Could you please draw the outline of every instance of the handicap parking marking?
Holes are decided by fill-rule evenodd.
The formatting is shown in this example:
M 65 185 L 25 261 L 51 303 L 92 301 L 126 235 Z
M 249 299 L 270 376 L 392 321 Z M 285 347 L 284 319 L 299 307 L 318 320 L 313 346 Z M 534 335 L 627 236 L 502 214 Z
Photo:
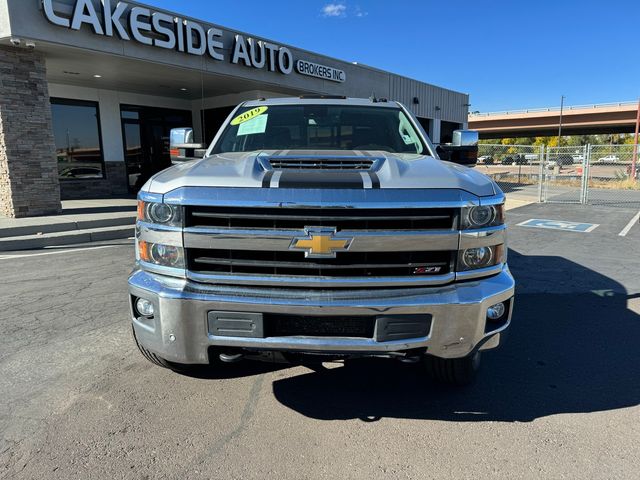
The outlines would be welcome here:
M 584 223 L 559 220 L 537 219 L 530 219 L 517 224 L 517 226 L 537 228 L 548 229 L 586 233 L 591 232 L 600 225 L 598 224 Z

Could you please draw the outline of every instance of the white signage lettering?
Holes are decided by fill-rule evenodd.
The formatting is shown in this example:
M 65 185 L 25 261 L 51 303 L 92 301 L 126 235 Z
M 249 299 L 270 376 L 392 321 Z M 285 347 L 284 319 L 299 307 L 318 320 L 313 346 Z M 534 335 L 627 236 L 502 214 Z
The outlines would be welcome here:
M 288 48 L 279 46 L 268 42 L 257 41 L 251 38 L 245 40 L 244 35 L 236 35 L 231 63 L 237 64 L 242 60 L 246 66 L 257 68 L 262 68 L 266 65 L 268 71 L 276 71 L 276 67 L 282 74 L 287 74 L 291 73 L 293 66 L 293 60 L 291 52 Z
M 103 35 L 104 33 L 93 4 L 91 0 L 78 0 L 75 6 L 71 24 L 71 28 L 75 30 L 79 30 L 83 23 L 91 24 L 96 34 Z
M 105 35 L 112 37 L 114 28 L 122 39 L 127 40 L 131 40 L 126 30 L 121 22 L 121 18 L 129 5 L 124 2 L 117 2 L 116 7 L 112 12 L 111 5 L 111 0 L 102 0 L 104 19 Z
M 206 29 L 199 23 L 138 6 L 131 7 L 127 2 L 115 0 L 76 0 L 71 18 L 54 10 L 54 0 L 42 0 L 44 14 L 48 21 L 57 26 L 79 30 L 86 24 L 98 35 L 117 37 L 125 41 L 134 40 L 140 44 L 202 56 L 207 55 L 216 61 L 225 61 L 225 50 L 231 51 L 231 63 L 288 75 L 294 70 L 294 65 L 300 74 L 343 83 L 347 79 L 344 71 L 303 60 L 294 61 L 290 48 L 238 34 L 233 39 L 233 45 L 224 45 L 224 33 L 221 29 L 213 27 Z M 102 13 L 96 9 L 96 5 L 102 8 Z
M 51 0 L 46 0 L 42 3 L 44 3 L 44 9 L 45 15 L 50 22 L 56 25 L 69 28 L 70 26 L 70 22 L 67 18 L 60 17 L 54 12 Z
M 141 7 L 135 7 L 131 9 L 130 18 L 130 26 L 131 32 L 135 40 L 146 45 L 152 45 L 153 43 L 151 38 L 143 34 L 142 32 L 151 32 L 151 26 L 150 21 L 151 13 L 149 9 Z
M 156 32 L 164 37 L 164 39 L 154 39 L 154 45 L 157 47 L 167 49 L 175 49 L 176 45 L 176 39 L 175 32 L 173 29 L 173 17 L 164 13 L 154 12 L 152 15 L 152 24 L 153 28 Z
M 208 54 L 214 59 L 220 61 L 224 60 L 224 55 L 221 53 L 216 51 L 216 49 L 223 49 L 223 42 L 219 40 L 216 40 L 216 38 L 222 38 L 223 34 L 222 30 L 215 28 L 210 28 L 207 33 Z

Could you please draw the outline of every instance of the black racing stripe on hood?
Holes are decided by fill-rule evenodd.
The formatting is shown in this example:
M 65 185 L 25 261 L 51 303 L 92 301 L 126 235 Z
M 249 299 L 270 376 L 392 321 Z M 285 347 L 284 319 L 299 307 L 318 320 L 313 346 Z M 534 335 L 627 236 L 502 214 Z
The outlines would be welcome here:
M 262 183 L 262 188 L 269 188 L 274 171 L 270 170 L 264 173 L 266 174 L 263 176 Z
M 371 178 L 372 184 L 372 188 L 375 189 L 379 189 L 380 187 L 380 181 L 378 176 L 377 173 L 373 172 L 367 172 Z
M 351 172 L 339 171 L 336 172 L 323 170 L 321 171 L 282 171 L 278 185 L 279 188 L 320 188 L 343 189 L 363 189 L 364 185 L 362 177 L 358 171 Z

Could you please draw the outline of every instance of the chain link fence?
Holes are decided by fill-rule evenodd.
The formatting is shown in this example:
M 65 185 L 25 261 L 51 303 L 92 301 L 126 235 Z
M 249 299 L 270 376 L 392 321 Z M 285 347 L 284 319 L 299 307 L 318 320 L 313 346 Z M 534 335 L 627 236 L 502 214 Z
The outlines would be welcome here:
M 605 205 L 640 206 L 640 180 L 637 165 L 633 166 L 633 145 L 589 145 L 588 150 L 588 168 L 586 177 L 587 185 L 585 195 L 585 203 L 597 205 Z
M 501 188 L 504 192 L 512 198 L 519 198 L 523 200 L 538 201 L 540 197 L 540 170 L 543 157 L 543 146 L 521 145 L 480 144 L 478 151 L 478 163 L 476 169 L 491 177 Z
M 551 203 L 586 203 L 600 205 L 640 206 L 640 165 L 633 166 L 633 145 L 597 145 L 549 147 L 526 145 L 479 144 L 477 169 L 494 179 L 509 198 L 531 201 Z
M 567 147 L 547 147 L 542 171 L 541 184 L 541 201 L 551 203 L 584 203 L 586 182 L 585 175 L 587 152 L 587 147 L 565 146 Z

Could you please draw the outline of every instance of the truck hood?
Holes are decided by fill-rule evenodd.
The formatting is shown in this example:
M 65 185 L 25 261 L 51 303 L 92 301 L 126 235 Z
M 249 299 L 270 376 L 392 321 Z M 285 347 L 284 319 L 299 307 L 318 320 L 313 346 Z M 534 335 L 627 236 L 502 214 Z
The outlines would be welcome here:
M 472 169 L 424 155 L 408 154 L 397 154 L 379 151 L 344 151 L 336 152 L 303 150 L 305 151 L 268 151 L 219 154 L 174 166 L 156 174 L 142 189 L 152 193 L 164 194 L 181 187 L 318 188 L 370 188 L 393 189 L 460 189 L 480 197 L 494 195 L 498 190 L 490 178 Z M 269 159 L 296 158 L 300 157 L 327 158 L 355 157 L 375 160 L 374 166 L 370 171 L 348 170 L 296 169 L 270 170 Z M 348 177 L 355 182 L 344 182 Z

